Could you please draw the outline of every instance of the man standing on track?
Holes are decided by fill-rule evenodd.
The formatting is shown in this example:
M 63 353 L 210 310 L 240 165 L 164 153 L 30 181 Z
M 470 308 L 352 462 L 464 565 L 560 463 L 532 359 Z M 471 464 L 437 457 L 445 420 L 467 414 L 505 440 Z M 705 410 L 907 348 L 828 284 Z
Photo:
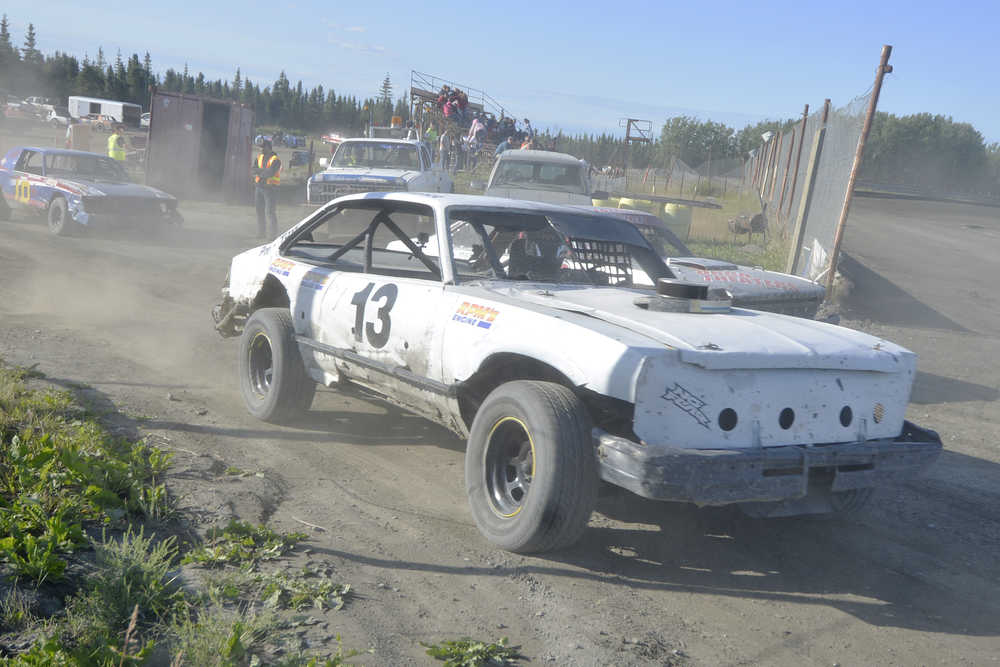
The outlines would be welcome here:
M 271 141 L 266 139 L 261 142 L 261 151 L 253 163 L 252 168 L 255 185 L 255 200 L 258 228 L 257 239 L 267 239 L 265 215 L 270 225 L 271 238 L 278 236 L 276 210 L 277 187 L 280 183 L 281 161 L 274 152 Z
M 111 136 L 109 136 L 107 143 L 107 151 L 108 157 L 120 162 L 126 161 L 125 136 L 125 129 L 123 124 L 117 124 Z

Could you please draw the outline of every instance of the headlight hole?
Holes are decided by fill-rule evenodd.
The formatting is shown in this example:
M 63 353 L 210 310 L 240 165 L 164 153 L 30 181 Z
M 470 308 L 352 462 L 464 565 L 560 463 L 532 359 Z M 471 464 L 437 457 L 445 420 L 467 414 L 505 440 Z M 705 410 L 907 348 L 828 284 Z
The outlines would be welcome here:
M 793 425 L 795 418 L 795 412 L 790 408 L 786 408 L 781 411 L 779 415 L 779 425 L 782 429 L 787 430 Z
M 738 416 L 735 410 L 731 408 L 725 408 L 719 413 L 718 420 L 719 427 L 724 431 L 730 431 L 734 429 L 738 422 Z
M 850 426 L 853 420 L 853 414 L 852 409 L 848 406 L 844 406 L 840 412 L 839 418 L 841 423 L 844 428 Z

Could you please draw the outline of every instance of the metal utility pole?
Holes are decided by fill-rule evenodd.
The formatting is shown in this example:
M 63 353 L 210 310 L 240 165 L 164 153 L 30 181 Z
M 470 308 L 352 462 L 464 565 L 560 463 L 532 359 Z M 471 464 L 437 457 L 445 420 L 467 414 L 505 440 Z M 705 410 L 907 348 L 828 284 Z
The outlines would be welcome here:
M 629 174 L 632 162 L 631 157 L 631 147 L 633 143 L 640 143 L 647 144 L 652 143 L 652 121 L 629 118 L 620 120 L 620 126 L 626 127 L 625 146 L 625 191 L 628 192 Z
M 841 213 L 836 231 L 826 282 L 827 294 L 831 292 L 836 271 L 837 262 L 856 182 L 863 156 L 866 143 L 876 111 L 884 75 L 893 71 L 892 66 L 888 63 L 892 49 L 892 45 L 883 45 L 881 57 L 861 134 L 858 141 L 850 176 Z

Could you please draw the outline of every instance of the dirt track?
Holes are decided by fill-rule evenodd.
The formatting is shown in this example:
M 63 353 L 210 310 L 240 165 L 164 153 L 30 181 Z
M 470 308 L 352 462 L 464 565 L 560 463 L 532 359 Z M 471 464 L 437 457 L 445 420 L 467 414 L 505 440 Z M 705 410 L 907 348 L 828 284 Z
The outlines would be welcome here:
M 90 384 L 177 453 L 172 489 L 207 523 L 232 515 L 297 531 L 305 521 L 329 529 L 312 533 L 312 557 L 326 559 L 362 595 L 347 610 L 326 615 L 347 646 L 376 648 L 369 664 L 433 664 L 418 643 L 467 635 L 488 640 L 507 635 L 534 664 L 583 665 L 740 664 L 833 665 L 995 664 L 1000 658 L 1000 428 L 1000 310 L 994 285 L 1000 273 L 1000 210 L 916 202 L 856 199 L 846 246 L 858 261 L 846 266 L 855 285 L 843 322 L 914 348 L 922 360 L 909 418 L 941 431 L 947 450 L 927 478 L 878 493 L 873 507 L 852 523 L 787 520 L 752 521 L 734 512 L 657 504 L 619 495 L 603 497 L 584 541 L 569 554 L 522 558 L 492 549 L 479 535 L 466 508 L 462 470 L 463 443 L 432 424 L 361 399 L 321 391 L 309 419 L 298 428 L 271 427 L 245 415 L 235 380 L 236 344 L 214 334 L 209 315 L 231 255 L 253 244 L 251 210 L 202 205 L 186 207 L 187 227 L 177 235 L 153 241 L 141 237 L 52 239 L 43 225 L 21 220 L 0 225 L 0 356 L 64 381 Z M 228 465 L 264 476 L 231 477 L 219 472 Z M 289 224 L 296 215 L 288 208 L 278 213 Z

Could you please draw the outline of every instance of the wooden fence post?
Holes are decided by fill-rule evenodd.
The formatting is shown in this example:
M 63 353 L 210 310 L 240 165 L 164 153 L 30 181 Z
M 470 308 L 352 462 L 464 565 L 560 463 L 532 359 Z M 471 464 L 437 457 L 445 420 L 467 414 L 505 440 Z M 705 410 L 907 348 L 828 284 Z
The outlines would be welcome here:
M 850 175 L 830 257 L 830 261 L 826 283 L 828 296 L 832 290 L 838 257 L 853 195 L 853 192 L 862 160 L 866 143 L 876 111 L 884 74 L 892 72 L 892 66 L 888 64 L 892 49 L 892 45 L 884 45 L 882 49 L 881 58 L 863 126 L 857 145 Z
M 827 99 L 825 103 L 821 123 L 815 134 L 806 170 L 805 179 L 799 210 L 796 219 L 786 265 L 786 273 L 795 274 L 797 269 L 813 194 L 815 179 L 821 157 L 822 149 L 825 138 L 826 126 L 831 101 Z

